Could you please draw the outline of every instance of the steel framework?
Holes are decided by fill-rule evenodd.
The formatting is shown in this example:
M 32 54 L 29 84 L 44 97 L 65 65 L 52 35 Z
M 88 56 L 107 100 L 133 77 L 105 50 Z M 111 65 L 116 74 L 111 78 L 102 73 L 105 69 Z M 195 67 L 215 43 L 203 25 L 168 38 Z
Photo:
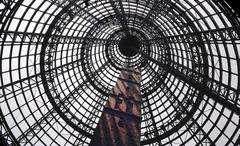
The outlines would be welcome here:
M 139 68 L 141 72 L 141 84 L 140 88 L 142 100 L 141 111 L 142 116 L 140 137 L 142 145 L 156 146 L 161 145 L 190 145 L 215 146 L 224 145 L 240 145 L 240 17 L 239 10 L 234 2 L 229 2 L 225 0 L 91 0 L 1 0 L 0 5 L 0 125 L 0 145 L 89 145 L 94 136 L 94 132 L 101 118 L 104 107 L 109 97 L 114 96 L 111 91 L 123 70 L 128 71 L 128 68 Z M 139 48 L 131 51 L 130 55 L 119 48 L 119 42 L 129 36 L 136 38 Z

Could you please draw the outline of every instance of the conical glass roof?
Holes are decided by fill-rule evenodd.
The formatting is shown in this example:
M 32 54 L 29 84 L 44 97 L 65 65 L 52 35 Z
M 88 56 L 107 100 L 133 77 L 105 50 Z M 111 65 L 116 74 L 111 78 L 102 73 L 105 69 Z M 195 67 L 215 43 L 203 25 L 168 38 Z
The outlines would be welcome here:
M 235 145 L 240 142 L 240 94 L 240 37 L 239 16 L 229 4 L 223 0 L 119 0 L 2 0 L 0 4 L 0 123 L 0 133 L 2 144 L 8 145 L 88 145 L 90 142 L 101 115 L 105 103 L 121 71 L 129 67 L 139 68 L 141 72 L 141 85 L 142 105 L 141 142 L 143 146 L 168 145 L 172 146 L 183 145 L 189 146 L 196 145 Z M 125 44 L 131 42 L 129 46 Z

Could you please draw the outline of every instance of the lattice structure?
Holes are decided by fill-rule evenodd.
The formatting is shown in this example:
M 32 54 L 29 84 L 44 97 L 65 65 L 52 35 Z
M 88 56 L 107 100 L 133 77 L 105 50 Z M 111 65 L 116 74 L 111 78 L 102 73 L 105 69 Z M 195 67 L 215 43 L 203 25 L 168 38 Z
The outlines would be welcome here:
M 1 0 L 0 5 L 0 120 L 0 145 L 73 145 L 88 146 L 92 141 L 97 127 L 103 114 L 104 108 L 122 71 L 131 68 L 137 68 L 141 70 L 141 81 L 140 92 L 142 98 L 140 140 L 142 145 L 156 146 L 161 145 L 177 146 L 208 145 L 239 145 L 240 139 L 240 24 L 238 4 L 225 0 L 73 0 Z

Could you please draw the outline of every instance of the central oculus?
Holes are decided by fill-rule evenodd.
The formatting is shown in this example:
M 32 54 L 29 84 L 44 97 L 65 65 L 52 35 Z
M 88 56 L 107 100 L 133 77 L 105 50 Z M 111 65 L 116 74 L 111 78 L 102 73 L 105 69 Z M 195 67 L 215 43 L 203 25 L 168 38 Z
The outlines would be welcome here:
M 137 37 L 129 35 L 124 37 L 120 40 L 120 41 L 118 45 L 120 51 L 124 56 L 131 57 L 136 55 L 137 54 L 137 50 L 141 49 L 140 48 L 140 43 Z

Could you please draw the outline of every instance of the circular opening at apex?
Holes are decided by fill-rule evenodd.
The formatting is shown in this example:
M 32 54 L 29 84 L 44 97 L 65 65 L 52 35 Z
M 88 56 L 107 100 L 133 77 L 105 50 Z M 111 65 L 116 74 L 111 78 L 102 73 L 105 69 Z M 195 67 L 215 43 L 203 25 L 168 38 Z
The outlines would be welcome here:
M 130 57 L 135 56 L 137 54 L 137 50 L 141 49 L 140 48 L 140 43 L 137 37 L 133 36 L 125 36 L 127 37 L 123 37 L 120 41 L 118 47 L 119 45 L 119 49 L 121 53 L 125 56 Z

